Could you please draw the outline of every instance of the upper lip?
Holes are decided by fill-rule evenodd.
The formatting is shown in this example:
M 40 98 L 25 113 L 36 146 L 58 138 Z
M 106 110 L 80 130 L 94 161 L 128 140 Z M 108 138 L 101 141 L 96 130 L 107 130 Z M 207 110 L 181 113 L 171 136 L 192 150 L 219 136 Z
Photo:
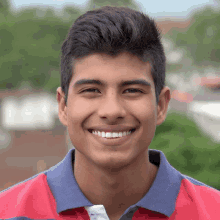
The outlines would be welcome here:
M 87 130 L 103 131 L 104 132 L 118 132 L 129 131 L 136 128 L 135 127 L 135 126 L 119 125 L 100 125 L 102 126 L 97 126 L 91 127 Z

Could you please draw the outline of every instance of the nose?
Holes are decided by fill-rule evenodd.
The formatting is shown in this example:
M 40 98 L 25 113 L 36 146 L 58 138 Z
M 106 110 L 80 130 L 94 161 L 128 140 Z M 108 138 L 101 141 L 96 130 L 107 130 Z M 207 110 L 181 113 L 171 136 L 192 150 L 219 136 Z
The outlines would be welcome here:
M 98 112 L 99 116 L 100 117 L 109 121 L 109 123 L 112 123 L 118 119 L 124 118 L 126 114 L 126 112 L 121 99 L 115 94 L 112 93 L 110 94 L 104 98 L 100 104 Z

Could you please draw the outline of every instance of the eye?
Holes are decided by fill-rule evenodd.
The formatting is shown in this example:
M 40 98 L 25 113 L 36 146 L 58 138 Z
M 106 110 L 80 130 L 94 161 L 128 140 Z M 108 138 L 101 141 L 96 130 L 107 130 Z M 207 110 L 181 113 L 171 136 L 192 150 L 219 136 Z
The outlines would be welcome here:
M 129 89 L 124 90 L 127 91 L 130 93 L 144 93 L 142 91 L 138 89 L 131 88 Z M 127 93 L 126 91 L 125 93 Z
M 85 92 L 91 93 L 95 92 L 95 93 L 99 92 L 99 90 L 95 88 L 88 88 L 90 89 L 86 89 L 80 92 L 83 93 L 87 93 Z

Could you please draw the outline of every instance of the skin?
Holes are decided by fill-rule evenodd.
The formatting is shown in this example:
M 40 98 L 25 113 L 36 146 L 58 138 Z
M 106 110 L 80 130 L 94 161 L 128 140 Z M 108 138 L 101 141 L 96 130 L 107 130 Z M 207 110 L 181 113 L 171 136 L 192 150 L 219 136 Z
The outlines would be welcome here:
M 149 190 L 156 176 L 158 168 L 149 162 L 148 155 L 148 148 L 155 134 L 156 126 L 161 124 L 165 120 L 170 99 L 170 88 L 164 87 L 160 94 L 158 106 L 156 103 L 155 88 L 151 72 L 150 64 L 142 62 L 139 58 L 126 52 L 124 52 L 115 57 L 103 54 L 93 54 L 76 61 L 74 65 L 74 75 L 71 80 L 68 93 L 67 106 L 64 101 L 64 94 L 59 86 L 57 90 L 57 99 L 59 106 L 59 118 L 62 124 L 67 127 L 72 143 L 75 148 L 75 163 L 73 164 L 75 177 L 78 184 L 85 196 L 94 204 L 103 204 L 110 219 L 118 219 L 128 207 L 139 201 Z M 137 128 L 124 143 L 118 145 L 104 144 L 87 130 L 92 127 L 101 125 L 110 126 L 126 125 Z M 129 80 L 142 79 L 150 83 L 150 86 L 138 85 L 133 85 L 121 86 L 121 81 Z M 104 85 L 89 84 L 85 85 L 75 86 L 75 83 L 81 79 L 96 79 L 104 82 Z M 93 89 L 93 90 L 81 92 L 86 89 Z

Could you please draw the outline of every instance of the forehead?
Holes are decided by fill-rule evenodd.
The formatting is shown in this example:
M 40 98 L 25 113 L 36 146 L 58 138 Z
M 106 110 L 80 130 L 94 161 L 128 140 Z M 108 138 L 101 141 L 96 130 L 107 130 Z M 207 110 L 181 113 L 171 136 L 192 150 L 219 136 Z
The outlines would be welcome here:
M 153 80 L 151 73 L 151 66 L 149 62 L 145 62 L 141 61 L 138 57 L 127 52 L 125 52 L 113 57 L 109 55 L 103 54 L 97 53 L 99 54 L 94 54 L 75 60 L 74 65 L 73 75 L 72 82 L 84 78 L 101 78 L 104 80 L 109 81 L 125 80 L 139 78 L 147 79 L 152 82 Z

